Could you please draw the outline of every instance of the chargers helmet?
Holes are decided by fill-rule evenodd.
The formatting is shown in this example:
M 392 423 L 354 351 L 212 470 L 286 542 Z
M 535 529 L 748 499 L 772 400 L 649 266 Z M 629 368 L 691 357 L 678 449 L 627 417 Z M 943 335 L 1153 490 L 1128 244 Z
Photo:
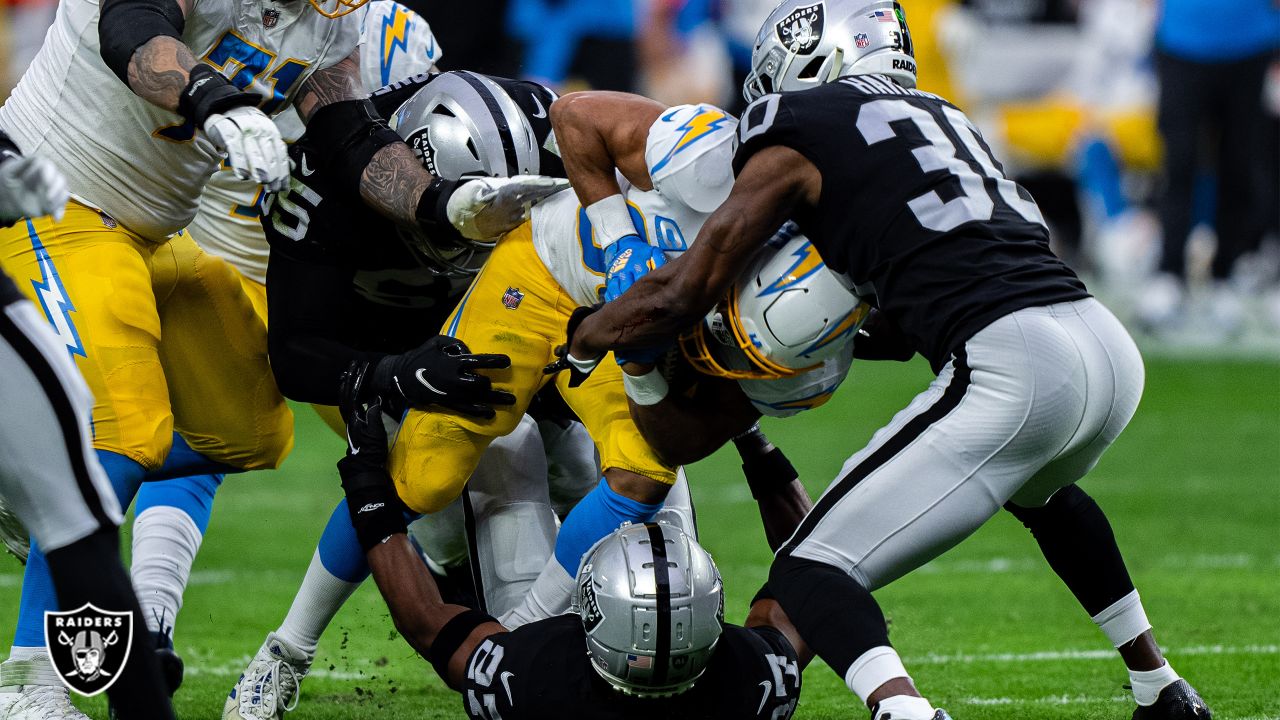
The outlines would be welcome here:
M 673 696 L 690 689 L 703 674 L 723 631 L 723 598 L 721 577 L 710 555 L 693 539 L 673 524 L 652 523 L 624 525 L 595 544 L 586 554 L 579 569 L 573 607 L 583 621 L 592 668 L 608 683 L 624 694 L 645 697 Z
M 813 244 L 789 222 L 758 256 L 724 299 L 699 325 L 679 338 L 681 352 L 694 368 L 706 374 L 734 379 L 763 380 L 790 377 L 812 370 L 837 353 L 856 336 L 871 307 L 852 293 L 824 263 Z
M 325 17 L 331 19 L 339 18 L 355 11 L 366 5 L 371 0 L 309 0 L 309 2 L 315 10 Z
M 521 108 L 502 86 L 485 76 L 467 71 L 451 71 L 434 78 L 400 107 L 390 120 L 390 125 L 410 146 L 429 171 L 437 177 L 454 180 L 480 176 L 505 177 L 521 174 L 540 174 L 539 143 L 535 132 Z M 402 230 L 410 247 L 425 256 L 428 261 L 450 273 L 475 274 L 496 241 L 475 241 L 457 237 L 449 241 L 425 237 L 416 229 Z
M 868 3 L 864 0 L 784 0 L 768 17 L 759 31 L 753 47 L 752 68 L 743 85 L 744 95 L 749 102 L 769 93 L 805 90 L 851 74 L 884 74 L 908 89 L 916 86 L 916 68 L 912 41 L 901 4 L 891 0 Z

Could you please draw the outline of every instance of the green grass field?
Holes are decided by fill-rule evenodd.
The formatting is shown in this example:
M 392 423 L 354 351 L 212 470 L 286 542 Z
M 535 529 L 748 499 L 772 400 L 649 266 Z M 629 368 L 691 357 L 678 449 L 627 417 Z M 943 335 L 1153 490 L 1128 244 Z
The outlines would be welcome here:
M 1160 639 L 1176 669 L 1198 686 L 1221 720 L 1280 716 L 1280 364 L 1151 360 L 1145 399 L 1135 421 L 1084 485 L 1109 514 Z M 954 551 L 877 594 L 891 618 L 893 638 L 923 691 L 960 720 L 1128 718 L 1131 708 L 1123 665 L 1041 558 L 1029 534 L 1009 516 L 998 517 Z M 176 700 L 181 718 L 217 718 L 231 684 L 268 631 L 279 622 L 310 558 L 315 541 L 340 493 L 333 465 L 343 446 L 308 410 L 298 409 L 298 446 L 282 471 L 228 479 L 224 487 L 177 626 L 177 646 L 187 663 L 187 680 Z M 355 595 L 323 640 L 313 674 L 303 685 L 301 704 L 291 718 L 460 718 L 461 704 L 397 636 L 372 583 Z M 789 453 L 815 496 L 833 477 L 843 461 L 930 379 L 927 366 L 864 363 L 832 404 L 794 420 L 766 423 L 768 433 Z M 690 469 L 704 543 L 716 557 L 727 582 L 729 618 L 741 619 L 771 560 L 751 501 L 731 450 Z M 798 718 L 833 719 L 867 716 L 833 673 L 818 662 L 808 669 Z M 4 561 L 0 578 L 0 601 L 11 610 L 1 614 L 0 635 L 9 636 L 21 585 L 18 564 Z M 83 704 L 94 717 L 106 718 L 103 701 Z

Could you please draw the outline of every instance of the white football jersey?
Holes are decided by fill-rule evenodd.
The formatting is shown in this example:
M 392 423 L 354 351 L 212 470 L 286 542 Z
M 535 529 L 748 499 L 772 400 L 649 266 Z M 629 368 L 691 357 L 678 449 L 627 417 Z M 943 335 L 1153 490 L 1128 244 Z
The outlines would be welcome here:
M 654 190 L 642 191 L 619 178 L 634 224 L 649 244 L 663 249 L 670 260 L 687 250 L 712 212 L 726 199 L 733 185 L 732 159 L 736 146 L 736 119 L 712 105 L 682 105 L 667 109 L 651 126 L 646 143 L 646 160 Z M 581 305 L 599 303 L 606 276 L 604 252 L 596 241 L 590 223 L 571 189 L 549 198 L 533 208 L 533 238 L 537 252 L 554 278 Z
M 269 248 L 260 223 L 261 185 L 239 179 L 224 165 L 210 180 L 200 199 L 199 211 L 188 228 L 196 242 L 207 251 L 224 258 L 250 279 L 265 284 Z M 361 18 L 360 56 L 362 81 L 366 91 L 370 92 L 394 82 L 433 70 L 442 53 L 428 23 L 423 18 L 399 3 L 388 0 L 376 0 L 352 14 Z M 304 127 L 295 110 L 289 108 L 277 115 L 275 121 L 287 143 L 303 135 Z
M 53 161 L 67 178 L 74 197 L 106 213 L 145 238 L 161 242 L 187 225 L 196 213 L 199 195 L 220 161 L 209 142 L 178 116 L 137 97 L 105 64 L 99 53 L 98 28 L 99 3 L 94 0 L 62 0 L 44 46 L 0 112 L 0 125 L 27 154 L 40 154 Z M 268 98 L 261 107 L 271 116 L 285 109 L 313 72 L 334 65 L 352 53 L 359 38 L 359 17 L 352 15 L 336 19 L 326 19 L 305 2 L 274 2 L 270 0 L 195 0 L 186 20 L 182 40 L 198 58 L 219 70 L 235 84 Z

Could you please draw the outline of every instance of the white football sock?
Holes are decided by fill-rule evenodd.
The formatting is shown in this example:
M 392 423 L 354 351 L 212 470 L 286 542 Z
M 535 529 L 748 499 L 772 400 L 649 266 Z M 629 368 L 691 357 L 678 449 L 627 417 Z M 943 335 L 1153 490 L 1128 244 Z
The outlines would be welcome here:
M 552 556 L 530 589 L 523 602 L 499 618 L 502 625 L 512 630 L 531 622 L 563 614 L 569 610 L 575 589 L 575 579 L 568 574 L 556 559 Z
M 1151 628 L 1137 590 L 1134 590 L 1092 618 L 1113 645 L 1117 648 L 1131 641 Z
M 1162 667 L 1150 671 L 1139 671 L 1129 670 L 1129 674 L 1133 693 L 1137 704 L 1141 706 L 1149 706 L 1155 703 L 1161 690 L 1180 679 L 1178 675 L 1167 662 Z
M 38 655 L 47 654 L 47 649 L 43 647 L 12 646 L 9 655 L 8 660 L 15 661 L 24 661 L 29 660 Z
M 321 636 L 339 610 L 360 584 L 345 581 L 333 575 L 324 567 L 317 548 L 291 607 L 276 634 L 280 639 L 313 656 Z
M 867 651 L 857 658 L 847 671 L 845 677 L 846 684 L 865 704 L 873 692 L 886 682 L 898 678 L 911 679 L 895 649 L 888 646 L 879 646 Z
M 153 506 L 136 517 L 133 527 L 131 577 L 147 627 L 153 632 L 171 632 L 182 603 L 182 596 L 190 576 L 193 563 L 202 541 L 202 534 L 195 522 L 186 512 L 171 506 Z
M 887 698 L 878 704 L 876 714 L 873 720 L 931 720 L 936 712 L 928 700 L 918 697 L 902 695 Z

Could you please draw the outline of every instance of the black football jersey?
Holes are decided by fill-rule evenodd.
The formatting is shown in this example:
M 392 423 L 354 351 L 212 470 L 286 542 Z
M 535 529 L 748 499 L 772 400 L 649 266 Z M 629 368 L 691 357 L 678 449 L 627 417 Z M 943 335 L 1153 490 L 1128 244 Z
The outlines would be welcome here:
M 705 673 L 689 691 L 671 698 L 645 699 L 624 695 L 605 682 L 590 665 L 582 621 L 575 615 L 561 615 L 487 638 L 471 655 L 462 689 L 464 710 L 472 720 L 547 720 L 576 717 L 598 720 L 787 720 L 794 712 L 800 693 L 801 671 L 793 648 L 778 630 L 768 627 L 746 628 L 727 624 Z
M 1088 297 L 1082 281 L 1049 249 L 1049 234 L 1039 209 L 1027 191 L 1004 177 L 1003 169 L 972 122 L 950 102 L 926 92 L 904 89 L 881 75 L 850 76 L 810 90 L 764 96 L 746 110 L 738 127 L 740 145 L 735 161 L 736 173 L 761 149 L 778 144 L 796 150 L 813 163 L 822 175 L 822 192 L 817 206 L 797 209 L 794 218 L 831 269 L 843 275 L 850 287 L 885 313 L 938 371 L 955 349 L 989 323 L 1013 311 Z
M 9 276 L 2 270 L 0 270 L 0 308 L 23 299 L 23 296 Z
M 332 153 L 306 133 L 288 148 L 293 165 L 290 190 L 268 198 L 261 220 L 273 254 L 280 253 L 300 262 L 325 264 L 355 270 L 354 291 L 374 305 L 420 308 L 439 307 L 450 309 L 471 281 L 468 277 L 450 277 L 431 267 L 428 261 L 407 249 L 395 224 L 344 191 L 327 162 Z M 556 99 L 556 94 L 537 83 L 485 76 L 502 87 L 524 111 L 542 147 L 541 160 L 543 174 L 564 177 L 563 164 L 545 147 L 552 131 L 546 108 Z M 441 74 L 423 74 L 378 90 L 369 97 L 381 117 L 390 117 L 410 98 Z

